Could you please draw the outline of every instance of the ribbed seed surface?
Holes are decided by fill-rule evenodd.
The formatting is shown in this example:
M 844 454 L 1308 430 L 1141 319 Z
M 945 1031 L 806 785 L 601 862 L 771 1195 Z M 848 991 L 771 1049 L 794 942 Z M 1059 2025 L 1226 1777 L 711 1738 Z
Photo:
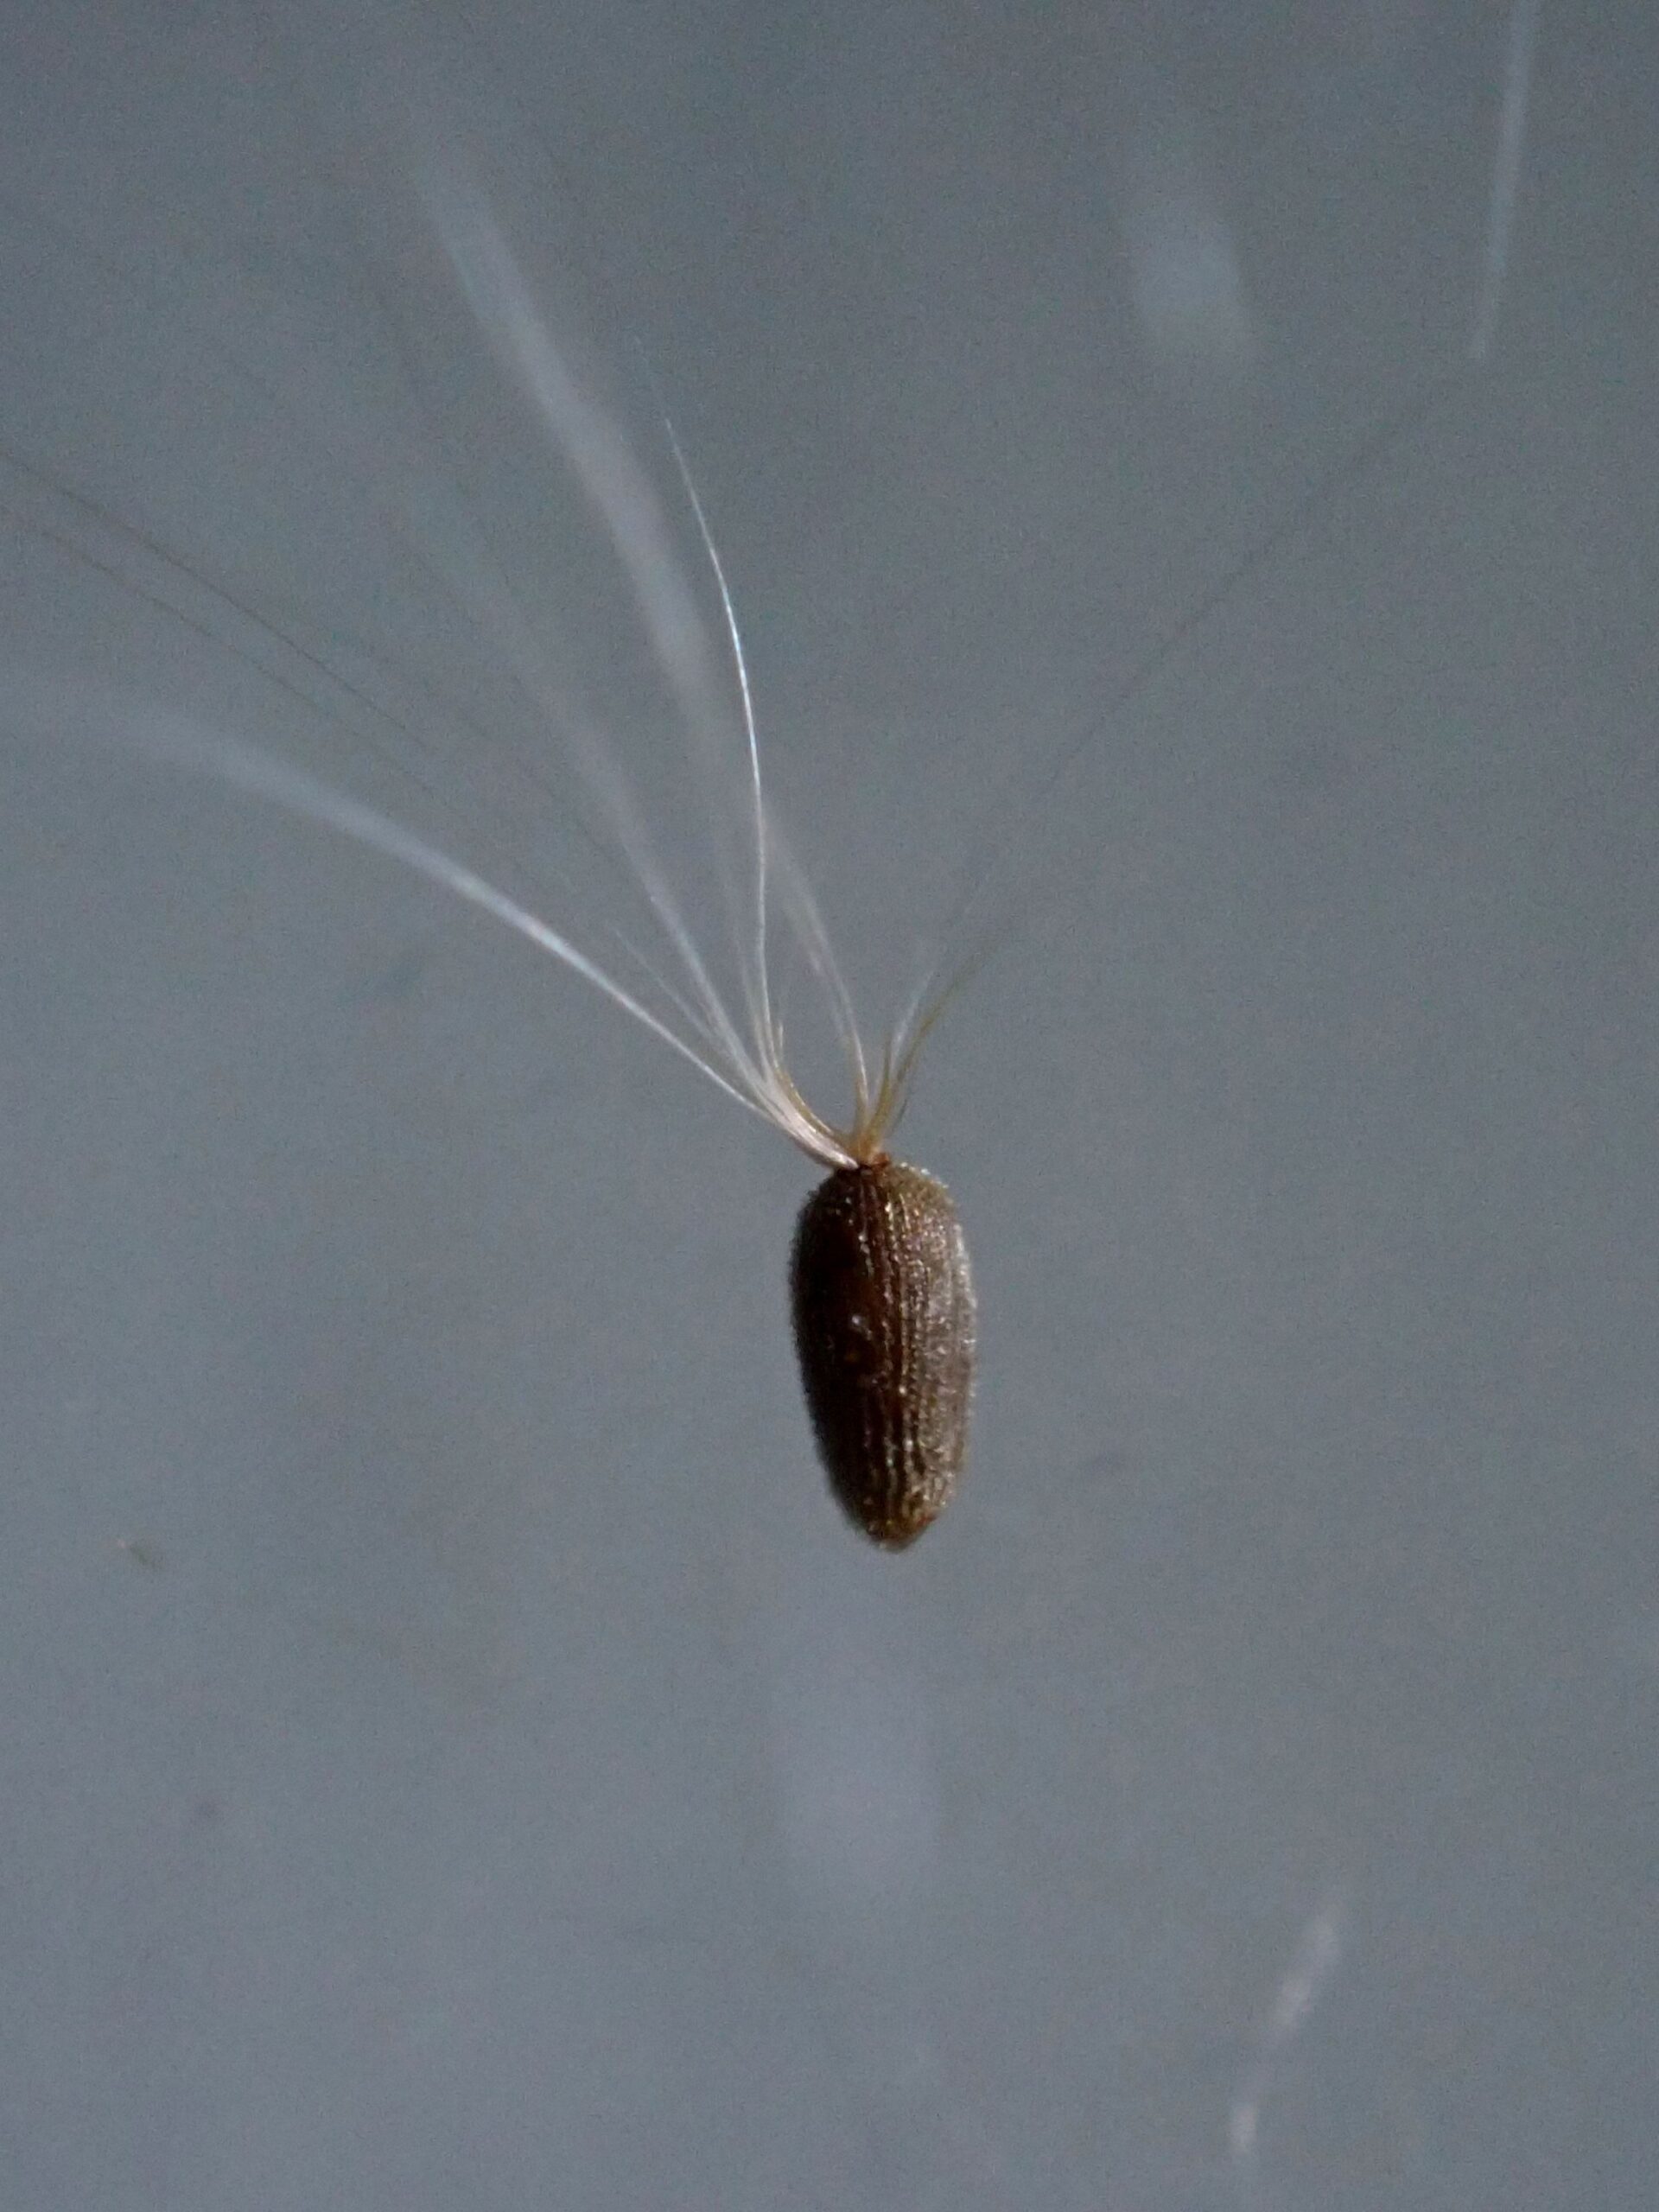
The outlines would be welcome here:
M 975 1357 L 976 1308 L 965 1243 L 952 1198 L 941 1182 L 915 1167 L 888 1161 L 834 1172 L 809 1198 L 797 1228 L 792 1274 L 794 1326 L 806 1398 L 831 1488 L 849 1517 L 874 1542 L 897 1549 L 912 1542 L 948 1503 L 965 1458 Z

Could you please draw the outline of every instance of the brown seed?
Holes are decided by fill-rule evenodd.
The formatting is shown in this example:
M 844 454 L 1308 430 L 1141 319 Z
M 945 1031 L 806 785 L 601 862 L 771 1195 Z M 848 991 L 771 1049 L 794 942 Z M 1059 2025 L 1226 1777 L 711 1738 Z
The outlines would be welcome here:
M 917 1167 L 885 1160 L 836 1171 L 810 1195 L 797 1226 L 792 1274 L 794 1327 L 805 1394 L 831 1489 L 851 1520 L 875 1543 L 897 1550 L 913 1541 L 948 1504 L 964 1461 L 975 1360 L 976 1307 L 965 1243 L 953 1201 L 944 1185 Z

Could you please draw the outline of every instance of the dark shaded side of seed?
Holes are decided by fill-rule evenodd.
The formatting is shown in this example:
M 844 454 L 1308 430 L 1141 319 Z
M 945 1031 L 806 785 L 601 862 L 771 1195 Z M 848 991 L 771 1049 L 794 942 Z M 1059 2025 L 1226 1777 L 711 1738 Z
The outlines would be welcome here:
M 808 1199 L 798 1224 L 791 1269 L 794 1327 L 805 1395 L 830 1487 L 850 1519 L 872 1541 L 894 1550 L 912 1543 L 948 1504 L 965 1459 L 976 1349 L 976 1306 L 964 1238 L 950 1193 L 935 1178 L 900 1162 L 834 1171 Z

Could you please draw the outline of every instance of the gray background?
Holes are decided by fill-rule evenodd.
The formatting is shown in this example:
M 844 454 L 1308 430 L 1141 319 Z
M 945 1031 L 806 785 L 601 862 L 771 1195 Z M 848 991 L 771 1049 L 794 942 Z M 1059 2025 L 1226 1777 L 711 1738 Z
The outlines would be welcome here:
M 781 1277 L 804 1165 L 577 982 L 385 861 L 208 783 L 11 717 L 2 756 L 4 1252 L 0 2202 L 36 2208 L 1632 2208 L 1651 2202 L 1656 2126 L 1655 113 L 1659 22 L 1649 7 L 1550 4 L 1542 12 L 1513 254 L 1491 359 L 1458 366 L 1475 315 L 1510 16 L 1410 0 L 1069 10 L 900 5 L 478 9 L 461 61 L 427 25 L 340 58 L 293 11 L 54 3 L 8 11 L 0 628 L 10 665 L 125 683 L 308 762 L 458 841 L 446 792 L 521 833 L 509 772 L 447 750 L 431 804 L 370 744 L 371 717 L 308 715 L 221 601 L 61 497 L 73 488 L 359 673 L 434 671 L 487 710 L 489 657 L 448 635 L 320 434 L 329 392 L 370 454 L 395 418 L 388 327 L 412 331 L 481 505 L 559 604 L 594 533 L 531 444 L 475 397 L 465 326 L 427 315 L 374 140 L 379 97 L 441 83 L 552 295 L 575 236 L 603 275 L 581 328 L 652 449 L 640 340 L 697 464 L 750 639 L 768 764 L 876 1014 L 1008 774 L 1006 867 L 1025 910 L 929 1055 L 905 1146 L 957 1191 L 976 1255 L 984 1364 L 969 1479 L 914 1553 L 869 1554 L 838 1523 L 810 1452 L 786 1332 Z M 1103 702 L 1311 486 L 1314 513 L 1122 714 Z M 607 620 L 582 621 L 619 747 L 647 747 Z M 1362 443 L 1451 372 L 1427 417 L 1358 470 Z

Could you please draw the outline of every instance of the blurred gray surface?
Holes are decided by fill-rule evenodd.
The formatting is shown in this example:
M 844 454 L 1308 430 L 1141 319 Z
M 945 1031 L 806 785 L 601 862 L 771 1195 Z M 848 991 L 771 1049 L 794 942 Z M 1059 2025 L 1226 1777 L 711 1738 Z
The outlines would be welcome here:
M 957 1191 L 977 1260 L 985 1331 L 975 1462 L 959 1503 L 912 1555 L 866 1553 L 823 1496 L 791 1370 L 782 1268 L 809 1170 L 574 980 L 390 864 L 213 785 L 16 727 L 3 741 L 4 1717 L 1 2201 L 10 2212 L 465 2208 L 1641 2208 L 1656 2168 L 1655 987 L 1659 969 L 1655 16 L 1637 5 L 1543 10 L 1509 276 L 1493 353 L 1368 467 L 1342 462 L 1459 360 L 1478 301 L 1510 19 L 1501 7 L 545 10 L 503 3 L 471 15 L 456 111 L 526 152 L 511 225 L 553 265 L 575 233 L 607 272 L 582 341 L 622 362 L 639 339 L 696 463 L 745 620 L 775 791 L 877 1014 L 950 899 L 981 806 L 1085 741 L 1014 855 L 1032 909 L 938 1033 L 905 1139 Z M 382 207 L 345 151 L 355 93 L 293 12 L 44 5 L 8 19 L 0 442 L 60 488 L 0 538 L 0 638 L 9 665 L 112 681 L 283 750 L 446 836 L 470 751 L 448 724 L 429 808 L 345 694 L 321 721 L 248 666 L 256 633 L 61 497 L 85 493 L 358 679 L 362 654 L 488 708 L 488 657 L 448 637 L 321 429 L 327 412 L 370 455 L 395 435 Z M 465 337 L 410 313 L 489 512 L 550 594 L 592 550 L 469 397 Z M 1312 486 L 1318 512 L 1109 727 L 1099 703 Z M 524 818 L 478 756 L 473 796 L 516 835 Z M 626 659 L 604 705 L 634 743 Z

